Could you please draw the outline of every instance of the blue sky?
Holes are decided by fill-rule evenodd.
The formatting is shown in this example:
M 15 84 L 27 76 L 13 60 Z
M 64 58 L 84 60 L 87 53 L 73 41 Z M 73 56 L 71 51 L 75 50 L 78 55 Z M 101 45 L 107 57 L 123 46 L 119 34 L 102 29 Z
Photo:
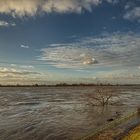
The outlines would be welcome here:
M 1 0 L 0 3 L 0 83 L 5 84 L 14 84 L 18 83 L 23 84 L 41 83 L 50 84 L 61 82 L 76 83 L 82 82 L 93 83 L 101 82 L 118 83 L 140 83 L 140 37 L 140 0 L 62 0 Z

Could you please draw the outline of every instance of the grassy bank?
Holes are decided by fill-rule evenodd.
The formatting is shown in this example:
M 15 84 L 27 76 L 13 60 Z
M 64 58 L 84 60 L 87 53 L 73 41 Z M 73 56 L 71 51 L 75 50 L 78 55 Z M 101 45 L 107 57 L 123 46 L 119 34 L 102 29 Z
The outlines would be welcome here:
M 124 129 L 123 129 L 119 126 L 125 125 L 131 121 L 138 115 L 138 111 L 133 112 L 127 114 L 127 115 L 115 120 L 116 121 L 111 122 L 107 124 L 103 127 L 100 128 L 95 131 L 90 133 L 90 134 L 83 138 L 80 139 L 82 140 L 113 140 L 114 138 L 115 137 L 116 137 L 122 133 L 123 133 Z
M 130 131 L 130 133 L 122 140 L 140 140 L 140 124 L 139 126 Z

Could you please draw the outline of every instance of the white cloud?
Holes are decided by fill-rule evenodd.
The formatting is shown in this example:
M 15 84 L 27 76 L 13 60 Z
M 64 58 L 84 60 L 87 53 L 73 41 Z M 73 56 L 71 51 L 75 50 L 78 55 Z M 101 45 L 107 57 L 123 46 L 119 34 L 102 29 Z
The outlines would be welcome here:
M 135 7 L 131 9 L 130 9 L 125 13 L 124 18 L 125 19 L 132 21 L 136 21 L 140 22 L 140 7 Z M 125 8 L 130 8 L 128 6 Z
M 17 25 L 14 23 L 10 23 L 6 21 L 2 20 L 0 20 L 0 27 L 4 27 L 13 26 Z
M 26 45 L 22 45 L 19 47 L 27 49 L 30 47 Z
M 8 22 L 4 21 L 1 20 L 0 22 L 0 26 L 9 26 Z
M 75 47 L 70 45 L 75 45 L 73 44 L 64 44 L 67 46 L 59 46 L 52 48 L 47 48 L 41 49 L 42 54 L 39 58 L 39 60 L 42 60 L 48 62 L 48 63 L 57 67 L 64 68 L 81 67 L 85 65 L 89 65 L 96 64 L 96 60 L 95 59 L 90 52 L 91 51 L 87 48 L 84 48 L 75 46 Z
M 14 64 L 11 64 L 12 67 L 16 67 L 18 65 Z
M 48 13 L 53 12 L 62 13 L 71 12 L 80 13 L 84 10 L 86 10 L 91 11 L 93 6 L 96 6 L 102 3 L 104 1 L 102 0 L 0 0 L 0 13 L 4 14 L 8 14 L 13 16 L 14 17 L 19 16 L 17 17 L 30 16 L 34 16 L 40 13 Z M 106 0 L 107 2 L 115 4 L 120 0 Z
M 48 76 L 47 74 L 43 75 L 45 74 L 38 72 L 29 70 L 25 70 L 18 68 L 4 67 L 0 67 L 0 83 L 3 84 L 26 84 L 26 85 L 28 84 L 43 83 L 43 81 L 47 80 L 47 76 Z
M 41 73 L 31 71 L 23 70 L 19 70 L 12 68 L 0 67 L 0 75 L 2 76 L 7 75 L 11 75 L 15 76 L 19 75 L 17 76 L 24 75 L 22 76 L 29 75 L 37 75 Z
M 67 43 L 54 45 L 54 44 L 47 47 L 48 48 L 41 49 L 41 54 L 38 59 L 43 61 L 53 66 L 60 68 L 78 68 L 83 69 L 91 67 L 112 66 L 133 66 L 138 65 L 140 60 L 139 56 L 140 52 L 140 35 L 132 33 L 118 33 L 120 32 L 112 34 L 104 35 L 100 37 L 92 37 L 82 38 L 79 40 L 71 43 Z
M 18 16 L 20 17 L 25 16 L 27 15 L 32 16 L 36 14 L 38 7 L 39 9 L 40 3 L 39 1 L 41 0 L 38 0 L 27 0 L 29 1 L 25 0 L 1 0 L 0 3 L 0 13 L 10 14 L 10 15 L 14 16 Z M 41 3 L 44 1 L 42 0 L 41 1 Z
M 31 83 L 31 81 L 38 81 L 42 76 L 42 74 L 38 72 L 26 70 L 23 70 L 14 68 L 4 67 L 0 67 L 0 83 L 4 84 L 8 83 L 13 84 L 17 83 L 21 83 L 25 82 L 26 85 L 28 81 L 29 82 Z
M 54 12 L 52 11 L 60 13 L 71 12 L 81 13 L 83 9 L 85 9 L 89 11 L 91 11 L 93 5 L 94 6 L 99 5 L 101 2 L 101 0 L 82 0 L 78 1 L 72 0 L 48 0 L 43 6 L 43 10 L 47 12 Z
M 23 65 L 11 64 L 11 67 L 15 67 L 25 69 L 33 69 L 35 67 L 31 65 Z
M 96 64 L 97 62 L 95 58 L 86 58 L 83 62 L 83 64 L 87 65 Z
M 28 69 L 33 69 L 35 67 L 31 65 L 22 65 L 18 67 L 21 67 L 19 68 Z

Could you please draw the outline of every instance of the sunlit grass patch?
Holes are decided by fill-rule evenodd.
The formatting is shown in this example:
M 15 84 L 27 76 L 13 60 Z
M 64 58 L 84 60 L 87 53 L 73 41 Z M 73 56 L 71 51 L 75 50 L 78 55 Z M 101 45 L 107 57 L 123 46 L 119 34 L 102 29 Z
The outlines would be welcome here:
M 140 126 L 139 126 L 135 128 L 122 140 L 140 140 Z

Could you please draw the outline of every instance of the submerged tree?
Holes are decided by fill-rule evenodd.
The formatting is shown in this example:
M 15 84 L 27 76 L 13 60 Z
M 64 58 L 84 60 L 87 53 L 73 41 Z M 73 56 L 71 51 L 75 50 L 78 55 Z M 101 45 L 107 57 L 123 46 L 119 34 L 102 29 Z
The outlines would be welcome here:
M 111 104 L 113 99 L 116 98 L 116 99 L 120 97 L 118 96 L 117 92 L 117 89 L 114 87 L 106 87 L 100 86 L 102 87 L 97 87 L 94 92 L 93 94 L 89 94 L 88 97 L 88 102 L 89 100 L 90 104 L 95 105 L 99 105 L 104 106 L 110 104 Z

